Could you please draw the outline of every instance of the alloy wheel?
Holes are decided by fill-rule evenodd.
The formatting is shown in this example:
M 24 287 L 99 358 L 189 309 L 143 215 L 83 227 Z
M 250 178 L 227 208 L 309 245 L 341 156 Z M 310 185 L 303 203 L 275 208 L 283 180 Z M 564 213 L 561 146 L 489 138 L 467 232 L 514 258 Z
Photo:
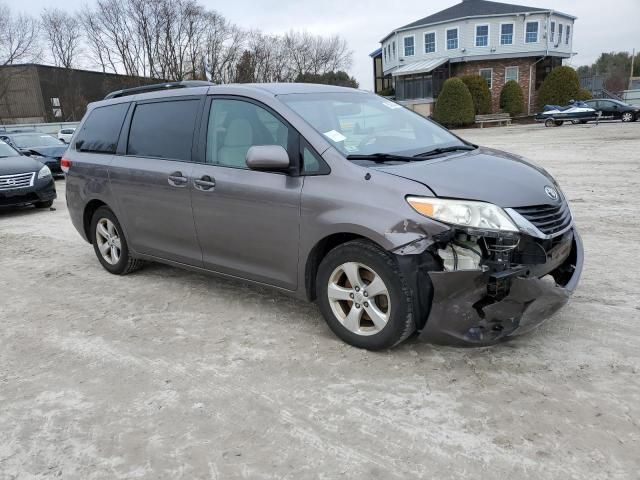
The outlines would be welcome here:
M 630 113 L 628 112 L 623 114 L 622 119 L 625 122 L 631 122 L 633 119 L 633 115 Z
M 116 265 L 121 258 L 122 248 L 120 236 L 115 224 L 110 220 L 106 218 L 102 218 L 97 222 L 96 229 L 96 242 L 101 255 L 105 261 L 111 265 Z
M 388 288 L 381 277 L 373 270 L 365 265 L 355 262 L 348 262 L 337 267 L 330 276 L 328 284 L 327 293 L 332 312 L 344 327 L 355 334 L 366 336 L 377 334 L 384 329 L 390 317 L 391 306 Z

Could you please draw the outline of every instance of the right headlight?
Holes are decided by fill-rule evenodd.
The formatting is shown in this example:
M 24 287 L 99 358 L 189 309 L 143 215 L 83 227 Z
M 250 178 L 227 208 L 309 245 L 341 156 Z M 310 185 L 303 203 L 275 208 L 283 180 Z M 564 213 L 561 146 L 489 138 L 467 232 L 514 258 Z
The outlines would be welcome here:
M 512 232 L 519 232 L 518 228 L 502 208 L 490 203 L 462 200 L 445 199 L 426 197 L 415 197 L 411 196 L 406 198 L 410 206 L 420 214 L 444 223 L 470 228 Z

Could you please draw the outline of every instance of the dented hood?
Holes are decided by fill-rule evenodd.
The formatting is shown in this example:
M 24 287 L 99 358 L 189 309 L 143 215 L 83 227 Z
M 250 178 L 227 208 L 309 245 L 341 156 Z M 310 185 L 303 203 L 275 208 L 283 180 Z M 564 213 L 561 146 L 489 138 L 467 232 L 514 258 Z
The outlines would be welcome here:
M 416 162 L 391 165 L 383 164 L 372 167 L 381 171 L 419 182 L 432 190 L 436 196 L 489 202 L 505 208 L 548 204 L 550 199 L 545 192 L 545 186 L 552 186 L 558 189 L 554 180 L 545 170 L 530 163 L 519 157 L 492 149 L 480 148 L 469 152 L 451 154 L 444 157 L 438 157 Z

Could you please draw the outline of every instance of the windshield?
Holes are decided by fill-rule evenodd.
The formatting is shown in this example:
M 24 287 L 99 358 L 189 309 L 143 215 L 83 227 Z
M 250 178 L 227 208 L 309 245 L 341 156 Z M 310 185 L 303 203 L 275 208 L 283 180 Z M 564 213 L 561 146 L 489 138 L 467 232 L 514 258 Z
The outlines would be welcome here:
M 43 134 L 30 134 L 26 135 L 21 135 L 13 137 L 13 143 L 20 148 L 37 147 L 55 146 L 59 146 L 64 145 L 61 141 L 49 135 Z
M 439 148 L 466 145 L 442 127 L 396 103 L 373 94 L 355 93 L 326 93 L 281 95 L 278 98 L 290 107 L 320 133 L 336 148 L 345 155 L 367 155 L 376 153 L 406 155 L 415 155 Z
M 9 145 L 4 142 L 5 141 L 0 140 L 0 158 L 20 156 L 20 153 L 19 153 L 13 148 Z

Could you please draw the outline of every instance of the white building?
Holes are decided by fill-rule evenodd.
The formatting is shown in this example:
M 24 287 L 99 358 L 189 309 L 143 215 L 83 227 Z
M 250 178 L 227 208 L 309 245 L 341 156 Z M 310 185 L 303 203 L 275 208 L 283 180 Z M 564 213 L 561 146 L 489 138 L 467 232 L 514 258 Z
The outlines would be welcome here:
M 535 108 L 535 95 L 541 83 L 551 69 L 562 64 L 562 60 L 572 55 L 575 17 L 549 9 L 515 5 L 483 0 L 463 0 L 456 5 L 391 31 L 381 41 L 381 48 L 374 53 L 375 87 L 377 93 L 393 85 L 398 100 L 414 105 L 424 113 L 428 112 L 444 81 L 449 77 L 476 74 L 486 78 L 492 93 L 494 109 L 498 109 L 500 92 L 506 81 L 515 80 L 520 83 L 531 110 Z

